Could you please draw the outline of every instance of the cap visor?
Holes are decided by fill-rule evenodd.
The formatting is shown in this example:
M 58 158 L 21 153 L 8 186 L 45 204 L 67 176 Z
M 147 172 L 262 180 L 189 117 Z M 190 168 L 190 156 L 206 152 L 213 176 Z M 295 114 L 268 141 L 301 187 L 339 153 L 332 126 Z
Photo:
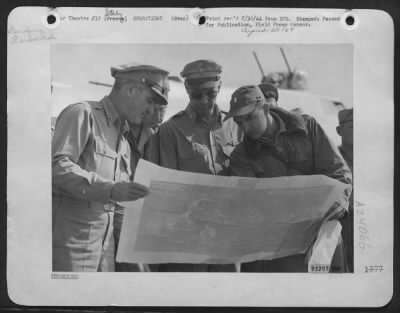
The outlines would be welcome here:
M 232 110 L 228 112 L 228 113 L 223 120 L 224 121 L 225 121 L 230 118 L 233 117 L 246 115 L 250 113 L 254 110 L 255 107 L 257 102 L 252 103 L 244 107 L 240 108 L 236 110 Z
M 189 85 L 191 89 L 200 89 L 211 88 L 218 87 L 220 83 L 220 81 L 204 81 L 206 82 L 196 83 L 191 83 L 187 84 Z
M 166 98 L 160 91 L 155 88 L 151 88 L 151 89 L 156 96 L 157 96 L 157 100 L 158 100 L 160 105 L 167 105 L 168 103 L 168 102 Z

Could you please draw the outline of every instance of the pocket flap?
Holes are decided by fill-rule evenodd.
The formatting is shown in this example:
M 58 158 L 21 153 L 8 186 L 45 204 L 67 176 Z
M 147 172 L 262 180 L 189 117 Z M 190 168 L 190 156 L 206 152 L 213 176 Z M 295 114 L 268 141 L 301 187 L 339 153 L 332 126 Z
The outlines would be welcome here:
M 94 143 L 95 147 L 95 152 L 101 155 L 103 155 L 107 157 L 115 159 L 117 155 L 117 153 L 110 148 L 105 141 L 105 140 L 99 137 L 95 137 Z

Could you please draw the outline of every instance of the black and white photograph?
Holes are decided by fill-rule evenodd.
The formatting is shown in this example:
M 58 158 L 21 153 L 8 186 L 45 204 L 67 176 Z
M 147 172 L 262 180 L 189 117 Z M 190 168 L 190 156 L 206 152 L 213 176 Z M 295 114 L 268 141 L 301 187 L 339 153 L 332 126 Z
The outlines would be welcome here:
M 77 303 L 71 304 L 57 296 L 43 302 L 54 305 L 152 305 L 152 294 L 167 286 L 164 294 L 157 299 L 157 305 L 198 305 L 208 300 L 211 305 L 240 306 L 358 306 L 365 297 L 365 306 L 378 306 L 389 301 L 392 275 L 393 229 L 389 217 L 393 215 L 392 190 L 392 154 L 378 155 L 378 149 L 392 151 L 393 123 L 388 117 L 393 109 L 391 60 L 393 42 L 382 36 L 373 37 L 382 47 L 366 40 L 362 22 L 371 12 L 351 12 L 354 23 L 345 25 L 350 13 L 340 10 L 318 10 L 310 11 L 254 9 L 165 10 L 92 8 L 37 9 L 32 16 L 51 14 L 57 21 L 42 31 L 32 17 L 23 22 L 15 17 L 27 16 L 21 7 L 9 21 L 9 49 L 15 52 L 9 62 L 9 155 L 17 155 L 23 146 L 35 146 L 42 159 L 28 161 L 34 168 L 22 182 L 11 179 L 8 194 L 11 204 L 8 247 L 12 288 L 17 303 L 41 303 L 39 297 L 47 288 L 76 294 L 82 286 L 93 286 L 105 297 L 79 296 Z M 24 263 L 17 256 L 31 252 L 38 256 L 38 269 L 29 282 L 44 281 L 34 295 L 25 295 L 26 287 L 15 291 L 21 279 L 14 276 Z M 39 213 L 29 220 L 27 216 L 16 222 L 16 218 L 24 215 L 26 204 L 14 191 L 15 186 L 25 187 Z M 244 290 L 254 290 L 257 285 L 264 290 L 286 290 L 281 294 L 259 292 L 247 299 L 237 298 Z M 345 287 L 363 286 L 365 294 L 352 301 L 345 296 Z M 17 166 L 18 157 L 8 165 L 16 178 L 25 168 Z M 378 11 L 375 18 L 383 20 L 381 29 L 388 29 L 391 23 Z M 34 221 L 39 231 L 33 233 L 22 225 Z M 43 173 L 33 186 L 28 181 L 35 171 Z M 20 114 L 29 108 L 30 115 L 21 128 Z M 19 82 L 28 87 L 26 94 L 19 94 L 15 88 Z M 366 296 L 374 291 L 380 285 L 380 296 L 375 300 Z M 124 286 L 130 286 L 131 296 L 117 292 Z M 116 290 L 108 294 L 101 283 L 106 282 Z M 286 299 L 301 289 L 302 299 Z M 380 111 L 374 105 L 378 96 L 383 100 Z M 379 137 L 375 150 L 368 140 Z M 11 71 L 23 67 L 24 77 Z M 13 144 L 21 135 L 25 138 L 21 145 Z M 379 202 L 382 211 L 378 214 L 375 209 Z M 199 16 L 205 19 L 197 26 Z M 369 282 L 377 281 L 374 289 Z
M 336 196 L 330 207 L 325 204 L 324 212 L 337 211 L 329 220 L 336 220 L 343 232 L 326 240 L 324 253 L 330 256 L 323 264 L 314 264 L 311 270 L 345 273 L 353 272 L 353 210 L 351 201 L 353 152 L 352 45 L 217 45 L 61 45 L 52 46 L 51 55 L 54 134 L 52 138 L 53 256 L 53 271 L 123 271 L 232 272 L 308 272 L 308 262 L 321 227 L 326 220 L 323 214 L 313 217 L 322 208 L 313 205 L 320 202 L 321 191 L 301 188 L 302 192 L 293 192 L 289 176 L 324 175 L 347 185 Z M 232 195 L 231 186 L 215 190 L 213 195 L 197 186 L 191 191 L 167 183 L 163 186 L 145 186 L 132 181 L 140 158 L 169 169 L 210 175 L 261 178 L 287 177 L 286 183 L 281 185 L 282 195 L 271 196 L 264 190 L 257 196 L 252 188 L 238 189 Z M 177 259 L 167 263 L 151 264 L 119 263 L 116 259 L 125 207 L 121 202 L 155 198 L 158 192 L 160 199 L 142 210 L 142 223 L 154 224 L 155 229 L 145 249 L 160 247 L 166 252 L 175 251 Z M 184 218 L 194 210 L 184 203 L 190 198 L 204 218 L 214 225 L 204 222 L 203 230 L 196 230 L 196 224 Z M 177 252 L 212 255 L 217 263 L 184 263 Z M 228 264 L 222 249 L 240 259 L 246 251 L 245 246 L 256 242 L 249 262 Z M 225 220 L 233 220 L 235 214 L 242 218 L 229 222 L 229 238 L 236 238 L 227 246 L 223 241 Z M 304 220 L 308 222 L 298 226 L 290 241 L 288 223 L 299 223 Z M 247 212 L 259 210 L 257 223 L 246 221 Z M 219 197 L 224 193 L 238 204 L 244 199 L 239 209 Z M 267 226 L 282 222 L 285 227 L 271 232 Z M 258 198 L 258 204 L 247 205 L 247 194 Z M 204 231 L 220 245 L 204 242 Z M 283 245 L 289 245 L 292 249 L 281 251 Z M 302 205 L 302 198 L 310 201 Z

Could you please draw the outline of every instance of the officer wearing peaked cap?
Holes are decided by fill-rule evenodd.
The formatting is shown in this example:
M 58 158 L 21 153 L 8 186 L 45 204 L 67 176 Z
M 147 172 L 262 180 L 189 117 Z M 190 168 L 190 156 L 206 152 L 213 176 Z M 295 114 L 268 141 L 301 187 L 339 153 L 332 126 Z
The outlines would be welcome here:
M 154 94 L 158 96 L 158 100 L 160 104 L 166 105 L 168 101 L 169 84 L 168 77 L 169 72 L 158 67 L 153 66 L 134 63 L 117 66 L 111 68 L 111 74 L 114 78 L 119 79 L 125 79 L 131 81 L 141 82 L 152 90 Z
M 173 169 L 213 175 L 229 175 L 229 157 L 234 148 L 241 141 L 241 133 L 233 120 L 224 121 L 225 112 L 221 111 L 217 104 L 217 98 L 221 85 L 222 66 L 211 60 L 197 60 L 186 65 L 181 72 L 189 99 L 187 107 L 160 126 L 156 137 L 149 140 L 158 140 L 158 145 L 148 145 L 154 147 L 147 154 L 148 159 L 162 166 Z M 162 264 L 159 271 L 234 271 L 234 265 L 224 266 L 201 264 Z
M 139 125 L 146 116 L 151 115 L 158 104 L 166 104 L 168 89 L 167 71 L 153 66 L 137 64 L 130 64 L 125 66 L 111 67 L 111 73 L 115 80 L 111 93 L 98 102 L 94 101 L 82 102 L 70 105 L 61 112 L 57 120 L 52 141 L 53 229 L 53 271 L 115 271 L 114 211 L 124 209 L 118 206 L 118 201 L 133 201 L 146 196 L 149 192 L 147 187 L 132 182 L 131 151 L 125 136 L 129 129 L 128 124 Z
M 153 112 L 146 115 L 139 124 L 129 123 L 130 129 L 126 136 L 131 150 L 131 161 L 132 177 L 133 177 L 138 161 L 144 154 L 144 145 L 153 132 L 151 128 L 154 118 L 159 115 L 161 110 L 167 106 L 169 89 L 168 72 L 158 67 L 134 63 L 111 67 L 111 75 L 118 80 L 139 82 L 150 89 L 155 97 L 156 104 L 153 108 Z M 124 213 L 124 209 L 121 205 L 116 205 L 114 216 L 114 235 L 116 248 L 117 250 L 119 241 Z M 116 271 L 121 272 L 126 272 L 139 271 L 138 264 L 122 263 L 116 262 Z
M 295 114 L 274 106 L 267 105 L 264 94 L 258 86 L 249 85 L 238 88 L 232 95 L 229 112 L 226 118 L 233 118 L 245 134 L 243 140 L 231 154 L 231 173 L 236 176 L 253 177 L 272 177 L 322 174 L 348 184 L 348 190 L 342 195 L 343 199 L 338 199 L 338 205 L 340 213 L 336 218 L 340 218 L 347 209 L 351 186 L 351 173 L 336 147 L 332 145 L 325 133 L 315 119 L 310 116 Z M 242 264 L 242 272 L 307 272 L 306 254 L 299 254 L 268 261 L 256 261 Z M 335 253 L 332 264 L 332 271 L 345 271 L 345 263 L 343 246 L 340 241 Z M 275 91 L 271 88 L 275 98 Z

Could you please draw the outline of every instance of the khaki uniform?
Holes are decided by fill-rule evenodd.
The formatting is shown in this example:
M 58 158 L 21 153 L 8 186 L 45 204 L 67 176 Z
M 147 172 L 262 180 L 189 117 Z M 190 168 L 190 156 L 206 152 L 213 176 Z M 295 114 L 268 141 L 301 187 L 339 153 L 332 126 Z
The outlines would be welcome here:
M 160 126 L 158 133 L 158 138 L 151 138 L 146 153 L 148 159 L 164 167 L 185 171 L 208 174 L 221 175 L 229 175 L 229 157 L 235 147 L 241 140 L 241 132 L 235 123 L 231 120 L 224 122 L 222 120 L 225 113 L 216 108 L 216 120 L 211 126 L 196 116 L 196 114 L 189 105 L 185 110 L 178 113 L 165 123 Z M 154 144 L 154 140 L 158 142 L 158 147 Z
M 231 120 L 224 122 L 222 121 L 225 113 L 220 111 L 216 105 L 215 110 L 215 120 L 213 124 L 208 124 L 199 118 L 189 105 L 185 110 L 178 113 L 169 120 L 160 126 L 157 135 L 151 137 L 146 146 L 145 156 L 149 160 L 162 166 L 167 168 L 198 173 L 221 175 L 229 175 L 229 157 L 235 147 L 241 140 L 242 134 L 237 125 Z M 181 264 L 161 264 L 159 270 L 162 271 L 235 271 L 234 265 Z
M 232 175 L 250 177 L 271 177 L 322 174 L 350 185 L 352 181 L 351 172 L 345 163 L 338 150 L 331 142 L 315 119 L 306 115 L 300 116 L 278 108 L 271 108 L 270 113 L 278 125 L 278 132 L 273 141 L 262 137 L 256 141 L 245 135 L 243 142 L 234 151 L 231 156 Z M 307 265 L 305 261 L 305 255 L 296 255 L 269 261 L 257 261 L 242 264 L 242 272 L 307 272 Z M 343 248 L 340 244 L 336 251 L 332 265 L 332 271 L 345 271 L 346 265 L 344 259 Z M 349 194 L 342 196 L 347 202 Z
M 53 195 L 53 271 L 114 271 L 114 251 L 113 224 L 115 203 L 110 201 L 112 187 L 115 182 L 122 181 L 129 181 L 132 175 L 131 168 L 130 149 L 127 141 L 124 136 L 128 129 L 127 123 L 121 123 L 114 105 L 107 96 L 99 102 L 89 102 L 74 104 L 67 107 L 58 117 L 52 142 L 52 173 Z

